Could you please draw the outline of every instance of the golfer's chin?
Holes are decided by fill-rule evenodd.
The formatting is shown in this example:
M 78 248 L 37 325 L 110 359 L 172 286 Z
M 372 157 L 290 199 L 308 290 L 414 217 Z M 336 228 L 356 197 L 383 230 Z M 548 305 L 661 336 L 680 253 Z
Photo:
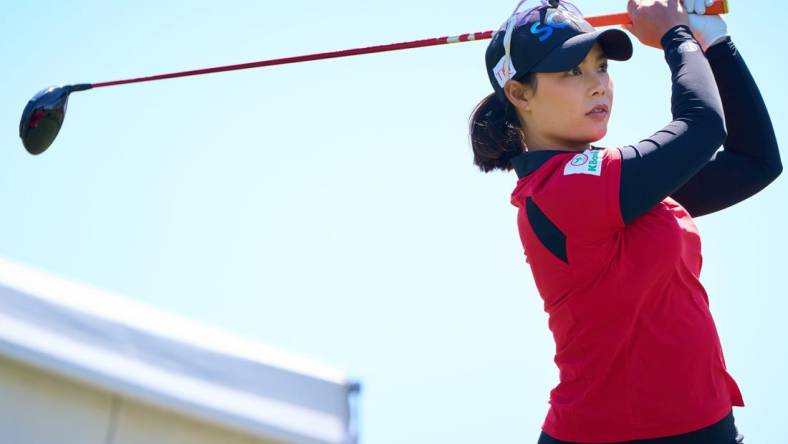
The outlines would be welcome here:
M 607 131 L 607 127 L 606 123 L 602 124 L 593 126 L 587 126 L 581 133 L 580 137 L 575 136 L 577 141 L 581 143 L 593 143 L 600 140 L 606 136 Z

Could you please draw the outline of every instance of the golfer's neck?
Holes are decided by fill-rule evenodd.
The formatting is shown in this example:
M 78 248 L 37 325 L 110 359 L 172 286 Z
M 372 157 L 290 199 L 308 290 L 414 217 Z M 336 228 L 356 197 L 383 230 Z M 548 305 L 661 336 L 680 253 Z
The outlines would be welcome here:
M 574 151 L 581 152 L 590 149 L 591 145 L 587 142 L 582 142 L 563 140 L 547 137 L 543 137 L 538 134 L 529 134 L 526 132 L 525 137 L 526 151 L 558 150 L 565 151 Z

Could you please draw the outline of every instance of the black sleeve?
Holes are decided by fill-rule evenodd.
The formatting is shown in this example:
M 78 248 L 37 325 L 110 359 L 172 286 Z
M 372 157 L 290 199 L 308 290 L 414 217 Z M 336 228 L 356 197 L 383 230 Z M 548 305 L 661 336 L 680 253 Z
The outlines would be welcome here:
M 697 174 L 672 195 L 694 217 L 712 213 L 728 207 L 746 199 L 763 189 L 780 175 L 782 168 L 777 142 L 771 120 L 759 90 L 741 55 L 730 38 L 726 37 L 723 41 L 708 48 L 706 55 L 712 69 L 723 104 L 728 134 L 722 151 L 718 152 Z
M 637 144 L 620 148 L 622 156 L 620 196 L 621 215 L 625 223 L 629 223 L 673 193 L 699 172 L 726 139 L 726 125 L 720 96 L 708 61 L 687 25 L 677 25 L 665 33 L 661 40 L 665 58 L 670 68 L 672 79 L 671 109 L 673 120 L 663 128 Z

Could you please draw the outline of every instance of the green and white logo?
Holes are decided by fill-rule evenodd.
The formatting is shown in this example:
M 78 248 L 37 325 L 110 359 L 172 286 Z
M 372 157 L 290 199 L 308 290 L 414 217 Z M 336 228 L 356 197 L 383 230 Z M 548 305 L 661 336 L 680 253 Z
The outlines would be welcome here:
M 564 175 L 579 174 L 586 174 L 600 176 L 602 168 L 601 155 L 602 150 L 588 150 L 584 152 L 576 155 L 566 164 L 564 171 Z

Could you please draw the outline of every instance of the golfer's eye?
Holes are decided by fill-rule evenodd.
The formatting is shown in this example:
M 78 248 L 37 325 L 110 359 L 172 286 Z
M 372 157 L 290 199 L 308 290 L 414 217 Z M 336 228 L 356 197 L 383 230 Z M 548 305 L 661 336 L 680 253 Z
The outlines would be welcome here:
M 582 70 L 581 70 L 580 66 L 579 66 L 567 71 L 567 74 L 571 76 L 580 75 L 582 74 Z M 607 72 L 608 67 L 608 63 L 607 62 L 603 62 L 600 66 L 601 73 L 602 72 Z

